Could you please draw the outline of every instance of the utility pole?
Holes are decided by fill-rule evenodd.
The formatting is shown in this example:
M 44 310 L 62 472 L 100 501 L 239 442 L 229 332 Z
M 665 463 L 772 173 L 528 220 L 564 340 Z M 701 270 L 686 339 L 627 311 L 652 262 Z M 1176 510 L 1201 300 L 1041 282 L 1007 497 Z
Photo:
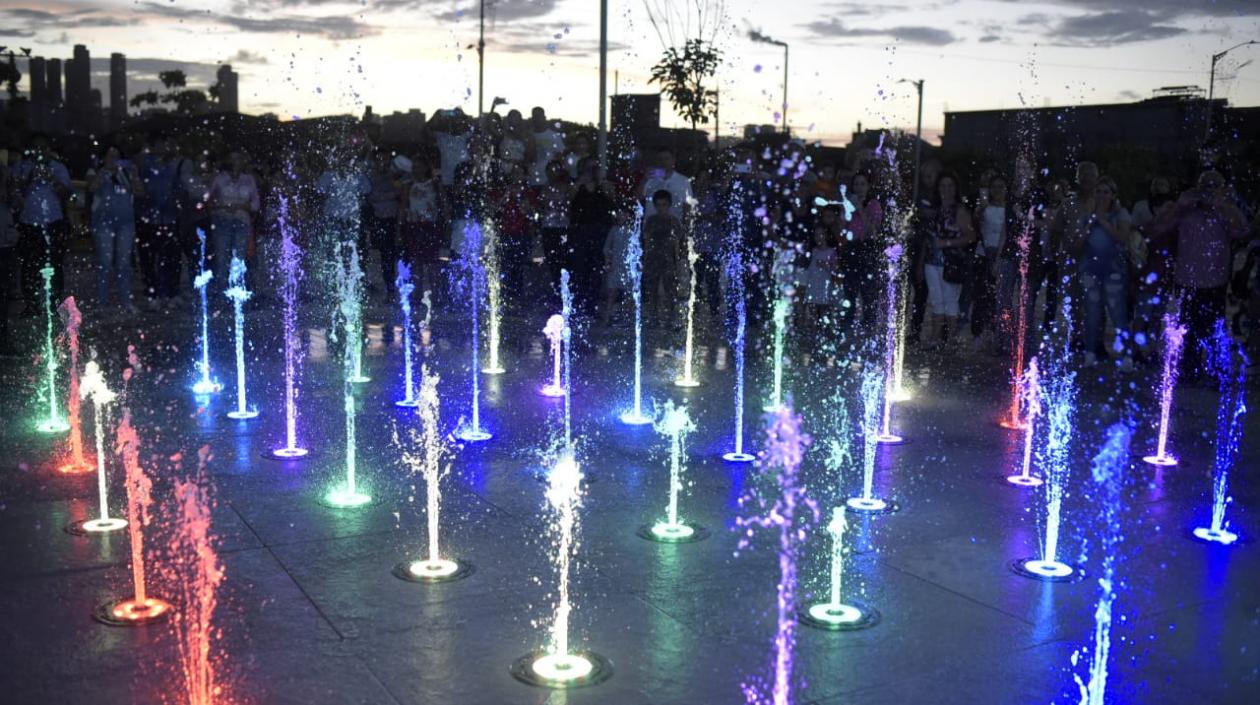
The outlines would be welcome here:
M 484 109 L 484 64 L 485 42 L 485 0 L 480 0 L 479 40 L 478 45 L 479 69 L 478 84 L 478 116 L 482 116 Z
M 607 107 L 608 103 L 607 90 L 607 60 L 608 38 L 608 0 L 600 0 L 600 37 L 599 60 L 599 122 L 597 142 L 597 152 L 599 172 L 601 180 L 607 177 L 608 170 L 608 136 Z
M 789 49 L 787 42 L 782 42 L 784 53 L 784 67 L 783 90 L 782 119 L 782 130 L 785 135 L 789 135 L 788 120 L 788 71 Z
M 1210 73 L 1208 99 L 1206 108 L 1205 143 L 1210 141 L 1212 129 L 1212 119 L 1214 95 L 1214 87 L 1216 68 L 1218 62 L 1230 52 L 1241 47 L 1246 46 L 1260 44 L 1260 41 L 1254 40 L 1243 42 L 1212 55 L 1210 65 Z
M 915 80 L 901 79 L 897 83 L 910 83 L 915 86 L 918 97 L 915 150 L 913 176 L 912 199 L 912 208 L 918 208 L 920 192 L 920 177 L 922 134 L 923 101 L 924 79 Z

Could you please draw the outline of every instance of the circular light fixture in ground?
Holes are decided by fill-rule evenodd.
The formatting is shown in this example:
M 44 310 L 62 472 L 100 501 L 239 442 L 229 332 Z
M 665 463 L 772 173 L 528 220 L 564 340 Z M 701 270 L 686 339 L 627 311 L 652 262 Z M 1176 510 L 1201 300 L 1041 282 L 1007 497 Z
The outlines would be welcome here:
M 652 541 L 662 543 L 688 543 L 700 541 L 710 536 L 708 530 L 701 526 L 692 523 L 682 522 L 675 524 L 670 524 L 664 520 L 651 525 L 641 525 L 636 532 L 639 537 Z
M 1005 477 L 1006 481 L 1011 484 L 1023 487 L 1036 487 L 1044 484 L 1040 478 L 1029 475 L 1018 474 Z
M 145 599 L 143 603 L 138 602 L 133 599 L 125 599 L 108 602 L 98 607 L 92 616 L 99 621 L 110 626 L 136 626 L 164 619 L 168 616 L 171 610 L 171 604 L 159 599 L 150 597 Z
M 237 410 L 233 411 L 227 412 L 226 417 L 236 420 L 247 420 L 255 418 L 260 414 L 257 410 L 246 410 L 244 411 Z
M 880 620 L 881 616 L 878 611 L 861 603 L 852 603 L 835 605 L 829 602 L 812 605 L 799 613 L 800 623 L 814 628 L 833 631 L 854 631 L 874 627 Z
M 1195 538 L 1201 541 L 1228 546 L 1238 541 L 1240 537 L 1237 533 L 1225 529 L 1215 530 L 1208 527 L 1200 527 L 1192 530 L 1191 534 Z
M 291 448 L 285 447 L 264 452 L 262 457 L 274 460 L 285 461 L 290 461 L 300 459 L 306 457 L 310 452 L 308 449 L 296 447 Z
M 612 674 L 612 664 L 604 657 L 589 650 L 561 655 L 554 655 L 537 652 L 526 655 L 516 660 L 511 667 L 510 672 L 517 680 L 535 686 L 556 689 L 576 688 L 593 685 L 608 679 Z
M 754 461 L 756 457 L 751 454 L 740 452 L 729 452 L 722 455 L 723 460 L 734 463 L 742 463 Z
M 76 535 L 104 534 L 122 530 L 128 526 L 127 520 L 119 517 L 111 517 L 76 521 L 66 527 L 66 532 Z
M 1157 455 L 1151 455 L 1143 457 L 1143 461 L 1149 464 L 1162 467 L 1178 466 L 1179 461 L 1176 457 L 1169 455 Z
M 396 565 L 392 572 L 396 577 L 410 582 L 429 583 L 451 582 L 462 579 L 473 573 L 474 569 L 472 564 L 463 560 L 439 559 L 435 561 L 426 560 L 404 561 Z
M 871 514 L 890 513 L 895 511 L 899 508 L 895 503 L 877 498 L 870 498 L 854 497 L 846 500 L 845 504 L 847 509 L 857 512 Z
M 637 426 L 649 424 L 653 421 L 652 417 L 645 415 L 641 413 L 637 414 L 632 410 L 622 413 L 619 417 L 621 422 L 628 425 Z
M 373 501 L 371 495 L 356 491 L 351 492 L 344 488 L 339 488 L 329 492 L 320 498 L 321 504 L 335 508 L 355 508 L 367 505 Z
M 1010 562 L 1010 569 L 1017 574 L 1031 579 L 1049 582 L 1072 582 L 1083 578 L 1083 572 L 1077 567 L 1055 560 L 1050 561 L 1034 558 L 1026 558 Z

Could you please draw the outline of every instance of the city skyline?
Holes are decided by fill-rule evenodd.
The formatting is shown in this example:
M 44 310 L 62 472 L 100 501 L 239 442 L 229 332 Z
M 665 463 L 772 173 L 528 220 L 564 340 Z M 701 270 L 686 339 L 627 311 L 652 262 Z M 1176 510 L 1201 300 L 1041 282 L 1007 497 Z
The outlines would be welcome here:
M 862 4 L 821 0 L 800 1 L 801 15 L 788 22 L 746 1 L 727 0 L 725 24 L 715 37 L 726 58 L 715 83 L 722 92 L 722 133 L 730 134 L 746 124 L 777 124 L 782 97 L 782 49 L 749 41 L 745 31 L 754 27 L 790 44 L 789 118 L 795 134 L 839 145 L 855 127 L 913 127 L 915 106 L 914 88 L 898 79 L 925 79 L 925 132 L 934 139 L 942 127 L 944 111 L 1133 101 L 1165 85 L 1207 85 L 1210 54 L 1260 35 L 1260 3 L 1085 0 L 1022 2 L 967 0 Z M 24 46 L 49 59 L 69 58 L 74 44 L 85 44 L 92 53 L 90 80 L 110 105 L 110 54 L 125 54 L 129 96 L 156 88 L 158 70 L 184 69 L 194 87 L 207 88 L 221 64 L 231 64 L 241 77 L 240 110 L 292 119 L 342 113 L 360 114 L 369 104 L 377 113 L 458 106 L 475 113 L 477 100 L 476 5 L 442 0 L 216 0 L 208 3 L 28 2 L 0 0 L 0 43 Z M 503 0 L 487 3 L 486 103 L 501 95 L 522 112 L 540 104 L 559 117 L 592 124 L 597 119 L 598 4 L 565 0 Z M 653 92 L 645 79 L 666 42 L 648 20 L 645 2 L 610 2 L 609 92 Z M 1260 73 L 1251 62 L 1260 46 L 1232 53 L 1219 64 L 1216 94 L 1238 105 L 1260 104 Z M 667 107 L 662 114 L 663 126 L 684 126 Z

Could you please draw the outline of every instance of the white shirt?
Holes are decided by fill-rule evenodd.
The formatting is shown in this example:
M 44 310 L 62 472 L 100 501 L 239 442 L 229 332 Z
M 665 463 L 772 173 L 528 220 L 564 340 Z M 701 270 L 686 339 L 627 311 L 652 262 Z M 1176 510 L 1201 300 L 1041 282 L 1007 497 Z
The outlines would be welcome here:
M 436 144 L 440 154 L 440 173 L 442 185 L 453 185 L 455 172 L 458 166 L 468 160 L 468 137 L 464 135 L 453 135 L 436 131 L 435 136 Z
M 657 190 L 666 190 L 671 194 L 672 198 L 670 213 L 676 217 L 682 219 L 684 204 L 692 199 L 692 194 L 690 178 L 675 171 L 665 178 L 659 170 L 654 170 L 648 177 L 644 183 L 643 196 L 647 208 L 651 208 L 652 196 Z
M 530 177 L 531 185 L 539 186 L 547 183 L 546 172 L 547 165 L 563 154 L 565 148 L 563 135 L 549 127 L 545 131 L 532 133 L 536 150 L 534 163 L 531 168 Z
M 980 225 L 983 246 L 987 249 L 994 249 L 1000 246 L 1003 233 L 1005 227 L 1006 213 L 1005 207 L 990 205 L 985 208 Z

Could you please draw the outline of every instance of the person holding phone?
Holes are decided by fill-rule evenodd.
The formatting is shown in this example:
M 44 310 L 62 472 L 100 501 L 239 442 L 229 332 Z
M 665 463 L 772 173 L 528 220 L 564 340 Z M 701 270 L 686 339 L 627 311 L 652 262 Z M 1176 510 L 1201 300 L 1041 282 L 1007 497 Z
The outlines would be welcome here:
M 87 189 L 92 198 L 91 213 L 91 226 L 97 261 L 97 304 L 103 309 L 116 303 L 128 317 L 139 313 L 132 301 L 132 258 L 135 241 L 135 198 L 145 192 L 137 166 L 123 159 L 118 149 L 111 146 L 106 149 L 100 167 L 88 176 Z
M 42 270 L 47 264 L 54 269 L 51 284 L 53 301 L 61 301 L 64 293 L 64 264 L 67 252 L 68 230 L 63 203 L 70 193 L 70 175 L 64 164 L 55 158 L 46 137 L 36 135 L 23 158 L 13 169 L 11 177 L 17 196 L 19 238 L 16 247 L 16 254 L 20 262 L 25 316 L 35 316 L 40 309 L 38 303 L 43 287 Z

